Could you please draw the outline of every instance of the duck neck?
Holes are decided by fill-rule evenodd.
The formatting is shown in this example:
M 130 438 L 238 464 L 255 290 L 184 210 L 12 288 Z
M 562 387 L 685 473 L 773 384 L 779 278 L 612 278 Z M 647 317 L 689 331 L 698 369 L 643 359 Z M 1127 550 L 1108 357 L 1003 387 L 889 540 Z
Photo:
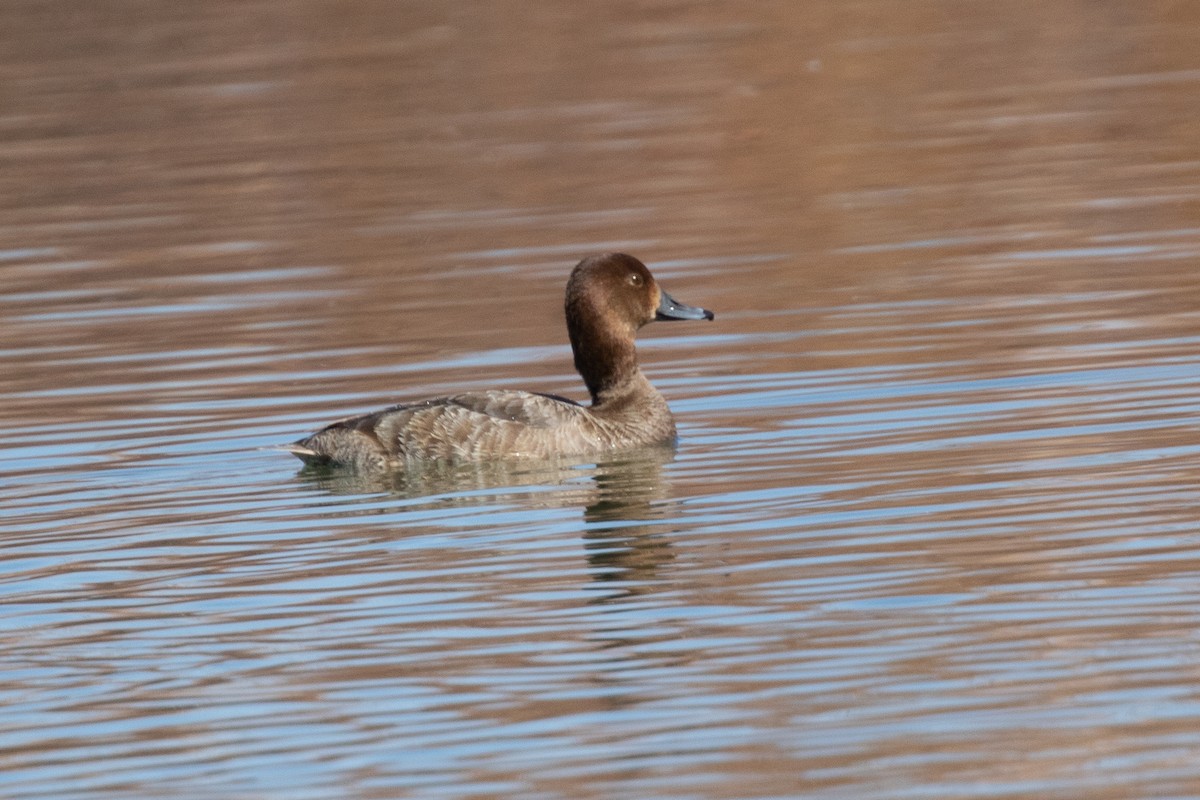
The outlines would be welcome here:
M 638 366 L 635 347 L 632 339 L 594 331 L 586 336 L 578 336 L 571 330 L 571 341 L 576 368 L 586 384 L 594 406 L 602 405 L 613 398 L 621 396 L 644 379 Z

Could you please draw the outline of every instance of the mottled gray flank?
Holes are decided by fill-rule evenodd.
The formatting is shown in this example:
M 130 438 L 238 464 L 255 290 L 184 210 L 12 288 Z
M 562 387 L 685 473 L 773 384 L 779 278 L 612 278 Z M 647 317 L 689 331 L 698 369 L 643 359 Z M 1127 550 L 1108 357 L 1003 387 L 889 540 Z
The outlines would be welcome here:
M 473 392 L 392 407 L 385 410 L 337 422 L 286 448 L 307 463 L 344 465 L 363 470 L 389 469 L 409 463 L 433 460 L 541 459 L 559 456 L 591 456 L 675 441 L 676 428 L 666 401 L 642 373 L 636 361 L 635 336 L 641 326 L 656 319 L 713 319 L 713 313 L 679 303 L 661 291 L 643 263 L 623 253 L 586 258 L 575 267 L 568 281 L 565 304 L 568 331 L 577 367 L 593 399 L 590 407 L 550 395 L 508 390 Z

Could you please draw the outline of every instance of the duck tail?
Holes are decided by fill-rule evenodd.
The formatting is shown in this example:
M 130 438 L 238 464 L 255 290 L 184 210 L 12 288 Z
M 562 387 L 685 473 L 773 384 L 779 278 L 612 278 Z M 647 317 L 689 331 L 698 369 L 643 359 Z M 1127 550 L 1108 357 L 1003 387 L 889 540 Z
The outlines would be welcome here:
M 305 445 L 303 440 L 297 442 L 285 445 L 274 446 L 266 449 L 291 453 L 302 461 L 307 465 L 322 465 L 331 463 L 328 455 L 320 453 Z

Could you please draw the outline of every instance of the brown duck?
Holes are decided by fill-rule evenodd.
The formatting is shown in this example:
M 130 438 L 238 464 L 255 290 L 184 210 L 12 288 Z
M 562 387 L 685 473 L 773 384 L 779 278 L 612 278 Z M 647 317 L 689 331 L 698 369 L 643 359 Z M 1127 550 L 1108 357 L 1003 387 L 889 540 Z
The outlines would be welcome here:
M 351 466 L 360 469 L 385 469 L 432 460 L 540 459 L 556 457 L 587 457 L 675 441 L 676 427 L 665 400 L 644 375 L 637 364 L 635 341 L 637 329 L 654 320 L 713 320 L 713 312 L 679 303 L 660 288 L 642 261 L 621 253 L 587 257 L 574 268 L 567 283 L 565 302 L 566 321 L 575 364 L 591 395 L 590 407 L 553 395 L 507 390 L 477 391 L 398 405 L 377 412 L 339 421 L 285 448 L 307 463 Z

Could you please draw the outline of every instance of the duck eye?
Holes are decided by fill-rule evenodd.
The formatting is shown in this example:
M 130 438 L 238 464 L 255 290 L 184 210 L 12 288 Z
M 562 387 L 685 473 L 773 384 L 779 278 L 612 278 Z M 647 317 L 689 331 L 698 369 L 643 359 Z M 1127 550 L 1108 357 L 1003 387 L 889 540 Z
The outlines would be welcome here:
M 629 281 L 630 285 L 637 287 L 642 285 L 643 281 L 642 276 L 636 273 L 631 273 L 629 276 Z

